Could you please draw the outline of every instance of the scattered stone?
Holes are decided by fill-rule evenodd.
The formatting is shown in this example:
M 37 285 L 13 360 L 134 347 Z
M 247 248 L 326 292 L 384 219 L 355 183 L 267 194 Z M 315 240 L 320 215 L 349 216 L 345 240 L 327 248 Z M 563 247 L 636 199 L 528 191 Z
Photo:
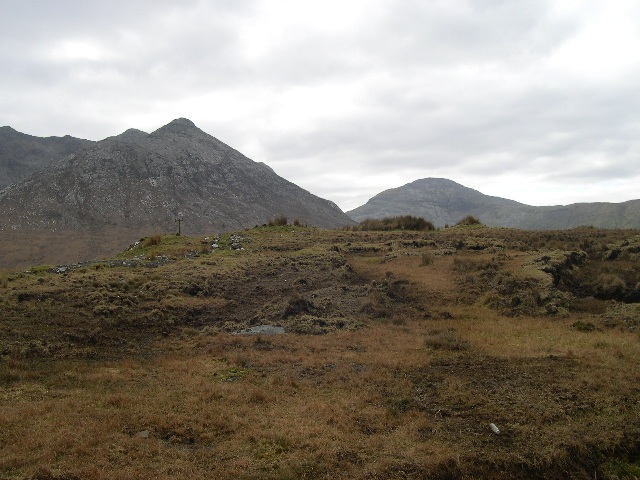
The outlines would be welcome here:
M 229 242 L 231 249 L 236 250 L 244 250 L 243 246 L 241 242 L 244 240 L 240 235 L 234 234 L 229 237 Z

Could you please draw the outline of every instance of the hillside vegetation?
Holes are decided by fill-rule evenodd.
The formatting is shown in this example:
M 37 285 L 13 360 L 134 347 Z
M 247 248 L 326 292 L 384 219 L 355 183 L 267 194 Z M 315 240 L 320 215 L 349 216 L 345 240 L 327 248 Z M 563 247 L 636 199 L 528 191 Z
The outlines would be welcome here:
M 208 237 L 149 235 L 108 261 L 39 267 L 0 276 L 0 479 L 238 478 L 243 479 L 601 478 L 638 478 L 640 447 L 640 231 L 581 228 L 563 231 L 527 232 L 472 224 L 427 231 L 340 231 L 288 226 L 268 226 Z

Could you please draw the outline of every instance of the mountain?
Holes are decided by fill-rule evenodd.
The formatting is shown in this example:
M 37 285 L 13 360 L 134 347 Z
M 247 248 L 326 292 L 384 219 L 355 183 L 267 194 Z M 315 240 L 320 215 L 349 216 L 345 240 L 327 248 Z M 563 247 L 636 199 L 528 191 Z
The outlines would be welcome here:
M 177 231 L 175 220 L 182 217 L 182 232 L 197 235 L 241 229 L 266 223 L 272 217 L 282 215 L 314 226 L 331 228 L 353 223 L 335 204 L 312 194 L 279 176 L 265 164 L 255 162 L 198 128 L 188 119 L 177 119 L 150 134 L 131 129 L 119 135 L 90 144 L 43 170 L 37 171 L 25 179 L 0 191 L 0 208 L 4 214 L 0 221 L 0 230 L 18 237 L 25 232 L 37 232 L 41 242 L 45 231 L 49 235 L 56 232 L 62 244 L 72 237 L 83 238 L 84 253 L 92 256 L 109 253 L 117 241 L 120 247 L 150 233 Z M 87 250 L 87 241 L 94 245 Z
M 386 190 L 373 197 L 366 204 L 346 213 L 355 220 L 360 222 L 366 218 L 382 218 L 391 216 L 408 215 L 421 216 L 431 221 L 438 227 L 454 224 L 467 215 L 473 215 L 489 226 L 499 226 L 535 230 L 567 229 L 583 225 L 590 225 L 603 228 L 640 228 L 640 199 L 621 203 L 582 203 L 563 206 L 547 206 L 537 207 L 498 197 L 486 195 L 447 179 L 437 178 L 424 178 L 397 188 Z
M 0 190 L 23 179 L 38 169 L 50 165 L 76 151 L 93 143 L 91 141 L 68 136 L 43 138 L 29 135 L 19 132 L 8 126 L 0 127 Z

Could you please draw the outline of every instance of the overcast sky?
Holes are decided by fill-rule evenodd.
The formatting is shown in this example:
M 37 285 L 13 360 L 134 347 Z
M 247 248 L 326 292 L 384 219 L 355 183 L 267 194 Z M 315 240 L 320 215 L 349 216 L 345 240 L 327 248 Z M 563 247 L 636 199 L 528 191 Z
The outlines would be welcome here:
M 109 0 L 0 0 L 0 123 L 35 136 L 65 135 L 98 140 L 133 127 L 150 132 L 178 117 L 190 118 L 199 127 L 255 160 L 267 163 L 280 175 L 315 194 L 334 201 L 344 210 L 355 208 L 380 191 L 426 177 L 444 177 L 480 191 L 534 205 L 550 205 L 589 201 L 618 202 L 640 198 L 640 1 L 612 0 L 311 0 Z

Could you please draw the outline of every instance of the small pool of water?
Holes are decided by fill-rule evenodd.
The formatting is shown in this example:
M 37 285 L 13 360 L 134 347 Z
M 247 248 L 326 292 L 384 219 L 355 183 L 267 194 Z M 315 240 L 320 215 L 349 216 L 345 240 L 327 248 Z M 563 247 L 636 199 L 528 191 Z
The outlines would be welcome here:
M 241 330 L 236 334 L 243 335 L 278 335 L 286 333 L 284 328 L 282 327 L 271 325 L 258 325 L 245 329 Z

